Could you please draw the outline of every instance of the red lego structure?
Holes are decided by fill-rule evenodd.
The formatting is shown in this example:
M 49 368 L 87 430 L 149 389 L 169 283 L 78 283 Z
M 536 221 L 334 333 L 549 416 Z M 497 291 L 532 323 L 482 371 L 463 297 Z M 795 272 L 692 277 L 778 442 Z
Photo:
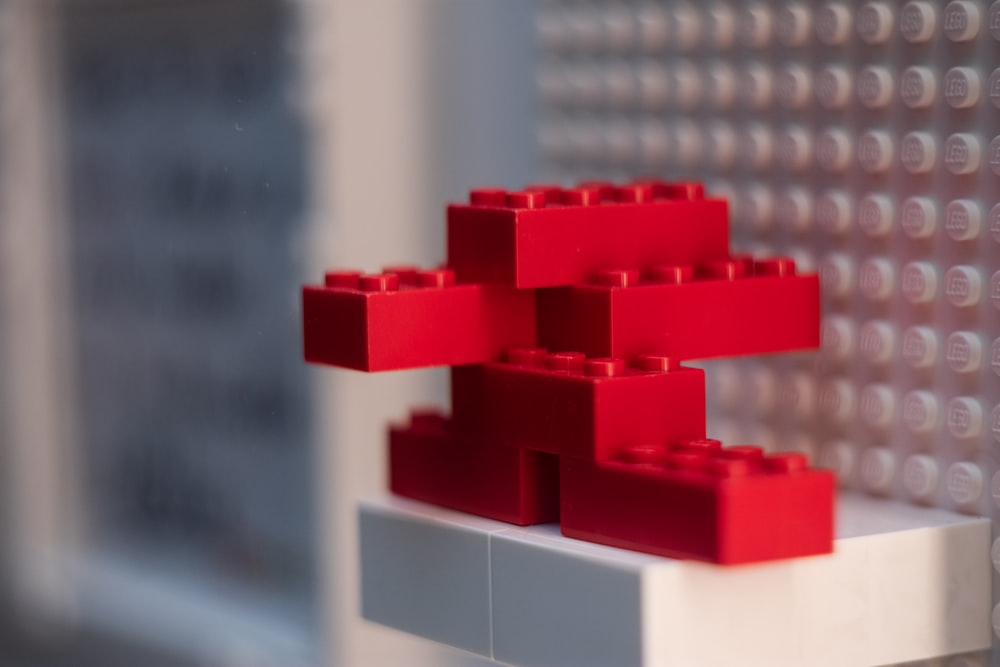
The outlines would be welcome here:
M 394 493 L 457 510 L 519 525 L 529 525 L 557 521 L 559 516 L 559 461 L 556 456 L 523 448 L 498 445 L 478 440 L 475 436 L 455 430 L 444 416 L 438 413 L 414 413 L 408 426 L 393 426 L 390 430 L 390 488 Z
M 569 457 L 561 457 L 561 530 L 565 536 L 672 557 L 697 558 L 723 564 L 737 564 L 829 552 L 833 526 L 834 483 L 830 472 L 810 469 L 804 456 L 793 452 L 765 456 L 758 447 L 740 446 L 723 448 L 717 440 L 679 441 L 673 446 L 642 446 L 623 451 L 617 460 L 601 462 Z
M 706 197 L 700 184 L 644 181 L 622 186 L 594 182 L 570 189 L 539 185 L 520 192 L 473 190 L 469 203 L 448 207 L 448 267 L 427 272 L 400 266 L 372 276 L 353 271 L 327 273 L 324 285 L 303 287 L 305 360 L 370 371 L 451 364 L 453 417 L 423 412 L 390 431 L 390 485 L 393 493 L 520 525 L 560 520 L 564 535 L 656 554 L 734 564 L 830 552 L 833 544 L 833 474 L 810 468 L 801 454 L 766 455 L 756 446 L 729 447 L 705 438 L 704 373 L 680 364 L 687 359 L 779 352 L 817 347 L 819 340 L 819 283 L 816 275 L 797 275 L 791 259 L 754 259 L 729 253 L 727 202 Z
M 623 359 L 585 359 L 583 354 L 568 352 L 548 355 L 544 349 L 509 350 L 507 362 L 455 367 L 452 371 L 452 404 L 455 427 L 490 442 L 585 459 L 602 460 L 615 456 L 620 449 L 636 443 L 663 442 L 705 437 L 704 373 L 699 369 L 673 367 L 669 358 L 644 356 L 629 368 Z
M 304 353 L 306 361 L 366 371 L 379 371 L 430 366 L 476 363 L 495 358 L 510 346 L 534 344 L 536 335 L 535 298 L 531 291 L 476 284 L 456 285 L 454 272 L 448 269 L 423 271 L 407 267 L 388 270 L 380 275 L 364 275 L 356 271 L 327 272 L 324 286 L 303 287 Z
M 655 266 L 644 277 L 637 271 L 604 271 L 593 276 L 595 284 L 538 290 L 538 342 L 547 348 L 580 350 L 588 355 L 632 358 L 639 354 L 656 353 L 682 359 L 699 359 L 767 353 L 818 347 L 819 341 L 818 276 L 812 275 L 797 276 L 791 259 L 741 262 L 730 260 L 700 266 Z M 749 322 L 770 323 L 770 326 L 747 326 Z
M 565 190 L 551 186 L 536 186 L 518 194 L 498 190 L 473 190 L 469 204 L 454 204 L 448 207 L 448 262 L 460 281 L 500 283 L 520 288 L 557 287 L 581 283 L 603 269 L 649 267 L 660 264 L 698 264 L 729 258 L 727 203 L 722 199 L 705 199 L 700 185 L 647 182 L 618 187 L 607 184 L 584 184 L 578 188 Z

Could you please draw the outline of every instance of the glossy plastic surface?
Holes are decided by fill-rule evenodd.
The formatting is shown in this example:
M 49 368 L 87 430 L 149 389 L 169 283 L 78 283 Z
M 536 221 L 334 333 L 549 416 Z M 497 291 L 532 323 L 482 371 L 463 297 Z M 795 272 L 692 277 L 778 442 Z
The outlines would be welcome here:
M 600 270 L 620 267 L 649 266 L 662 263 L 683 264 L 728 258 L 728 207 L 724 199 L 705 198 L 700 184 L 652 182 L 621 186 L 586 184 L 567 190 L 550 186 L 535 186 L 523 192 L 509 193 L 503 190 L 474 190 L 468 204 L 452 204 L 448 209 L 448 261 L 461 281 L 501 283 L 527 289 L 578 284 Z
M 454 419 L 419 413 L 409 425 L 390 430 L 390 488 L 397 494 L 521 525 L 550 521 L 568 511 L 567 534 L 636 549 L 724 563 L 741 563 L 829 552 L 832 541 L 833 486 L 830 474 L 809 469 L 804 456 L 733 461 L 734 449 L 709 464 L 726 480 L 677 467 L 678 456 L 691 459 L 693 443 L 705 444 L 705 374 L 679 365 L 680 358 L 773 352 L 815 347 L 819 341 L 819 277 L 797 275 L 789 258 L 762 260 L 729 255 L 726 201 L 706 198 L 700 183 L 644 180 L 621 186 L 593 182 L 569 189 L 535 185 L 520 192 L 474 190 L 468 204 L 448 208 L 449 267 L 429 272 L 399 266 L 371 276 L 350 270 L 327 273 L 324 286 L 303 289 L 305 359 L 369 371 L 451 364 Z M 647 460 L 621 478 L 619 457 L 651 448 L 673 449 L 664 460 Z M 531 347 L 540 336 L 553 350 Z M 791 466 L 779 475 L 778 462 Z
M 471 435 L 456 432 L 445 418 L 437 413 L 413 414 L 410 425 L 391 427 L 389 438 L 390 489 L 397 494 L 454 509 L 518 525 L 525 525 L 557 521 L 559 513 L 559 463 L 555 456 L 522 448 L 486 443 Z
M 796 275 L 792 261 L 784 258 L 755 262 L 750 259 L 728 260 L 702 266 L 659 266 L 642 276 L 638 271 L 606 271 L 596 276 L 595 284 L 538 291 L 539 343 L 552 349 L 575 349 L 594 356 L 610 356 L 632 359 L 641 354 L 660 354 L 683 360 L 771 353 L 814 348 L 819 345 L 819 284 L 817 275 Z
M 506 362 L 452 368 L 452 402 L 456 427 L 489 441 L 582 459 L 601 460 L 615 455 L 620 448 L 638 443 L 668 443 L 681 439 L 700 438 L 705 436 L 704 373 L 699 369 L 683 368 L 662 357 L 645 357 L 629 368 L 622 359 L 585 359 L 581 353 L 546 354 L 542 349 L 509 350 Z
M 419 271 L 396 269 L 373 275 L 344 271 L 327 273 L 325 286 L 305 286 L 302 291 L 304 352 L 306 361 L 368 371 L 396 370 L 430 366 L 475 363 L 496 360 L 507 347 L 533 344 L 535 337 L 534 293 L 495 286 L 455 284 L 454 272 L 446 270 Z
M 803 455 L 788 453 L 765 456 L 759 448 L 746 446 L 723 448 L 718 441 L 703 440 L 680 443 L 673 447 L 640 446 L 623 452 L 617 460 L 598 462 L 561 458 L 561 529 L 565 536 L 671 557 L 696 559 L 728 565 L 826 553 L 833 551 L 834 476 L 829 471 L 810 469 Z

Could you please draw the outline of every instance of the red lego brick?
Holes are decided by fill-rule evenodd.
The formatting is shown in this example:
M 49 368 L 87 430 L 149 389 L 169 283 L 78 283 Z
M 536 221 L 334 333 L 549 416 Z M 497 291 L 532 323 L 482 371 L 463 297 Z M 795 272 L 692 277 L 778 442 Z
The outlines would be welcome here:
M 682 367 L 665 357 L 642 357 L 630 368 L 620 359 L 586 359 L 579 353 L 548 354 L 542 349 L 511 349 L 506 362 L 452 368 L 453 421 L 456 428 L 494 443 L 527 448 L 567 456 L 601 460 L 614 456 L 621 447 L 638 443 L 667 443 L 689 438 L 702 438 L 705 434 L 705 398 L 704 371 Z
M 819 345 L 819 284 L 817 275 L 795 275 L 793 261 L 785 259 L 755 261 L 739 258 L 697 266 L 660 266 L 641 274 L 636 270 L 602 271 L 588 285 L 538 290 L 538 344 L 548 348 L 579 350 L 590 356 L 632 359 L 641 354 L 666 355 L 680 360 L 767 353 L 814 348 Z
M 327 273 L 324 286 L 305 286 L 302 291 L 304 354 L 306 361 L 368 371 L 379 371 L 439 365 L 478 363 L 498 359 L 508 347 L 534 344 L 536 334 L 535 293 L 498 286 L 455 284 L 454 273 L 449 270 L 419 271 L 407 268 L 396 268 L 379 275 L 366 275 L 350 271 Z
M 524 288 L 567 286 L 581 283 L 598 270 L 617 267 L 650 266 L 667 263 L 694 264 L 728 257 L 728 209 L 724 199 L 705 198 L 700 184 L 647 182 L 617 187 L 604 184 L 587 184 L 571 190 L 540 186 L 512 194 L 502 190 L 473 190 L 469 204 L 453 204 L 448 207 L 448 263 L 461 281 L 499 283 Z
M 390 487 L 393 493 L 457 510 L 519 525 L 527 525 L 557 521 L 559 510 L 559 466 L 557 456 L 514 447 L 497 446 L 475 441 L 470 435 L 456 432 L 445 418 L 437 412 L 414 413 L 410 425 L 390 428 Z
M 627 450 L 618 461 L 595 462 L 565 457 L 561 459 L 561 529 L 565 536 L 664 556 L 702 560 L 729 565 L 827 553 L 832 552 L 834 520 L 834 480 L 832 472 L 808 468 L 804 455 L 789 453 L 764 456 L 759 448 L 746 446 L 722 448 L 718 441 L 704 440 L 678 444 L 672 447 L 644 446 Z

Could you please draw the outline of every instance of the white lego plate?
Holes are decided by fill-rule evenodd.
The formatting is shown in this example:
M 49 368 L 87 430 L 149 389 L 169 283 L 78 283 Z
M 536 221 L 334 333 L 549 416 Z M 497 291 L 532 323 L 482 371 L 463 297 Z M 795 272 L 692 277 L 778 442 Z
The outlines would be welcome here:
M 881 665 L 986 649 L 990 644 L 989 520 L 845 494 L 839 500 L 837 539 L 833 555 L 738 567 L 724 567 L 660 558 L 564 538 L 554 525 L 519 528 L 397 498 L 372 501 L 361 504 L 362 595 L 365 618 L 459 647 L 504 663 L 525 666 L 726 666 Z

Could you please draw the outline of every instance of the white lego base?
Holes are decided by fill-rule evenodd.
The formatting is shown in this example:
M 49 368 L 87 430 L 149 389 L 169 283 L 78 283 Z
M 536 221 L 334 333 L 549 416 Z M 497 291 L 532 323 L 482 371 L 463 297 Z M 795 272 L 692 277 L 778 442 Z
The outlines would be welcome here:
M 526 667 L 569 666 L 724 666 L 883 665 L 990 648 L 990 525 L 988 520 L 861 497 L 844 496 L 839 499 L 835 554 L 766 564 L 725 568 L 694 562 L 665 559 L 563 538 L 554 525 L 519 528 L 395 497 L 366 502 L 360 507 L 363 614 L 367 619 L 465 649 L 500 662 Z

